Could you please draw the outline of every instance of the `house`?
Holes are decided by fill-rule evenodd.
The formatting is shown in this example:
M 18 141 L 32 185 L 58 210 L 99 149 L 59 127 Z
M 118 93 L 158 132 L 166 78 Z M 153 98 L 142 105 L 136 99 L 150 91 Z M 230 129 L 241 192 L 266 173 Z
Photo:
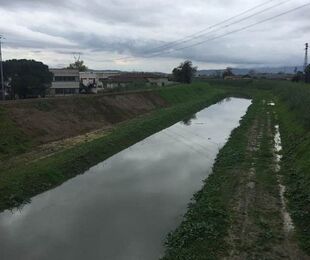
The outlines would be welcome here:
M 84 72 L 80 72 L 80 81 L 84 86 L 88 87 L 92 85 L 92 92 L 94 93 L 98 93 L 103 92 L 107 85 L 106 83 L 109 77 L 112 76 L 118 75 L 119 74 L 115 72 L 97 71 L 88 71 Z
M 111 89 L 119 87 L 125 87 L 133 85 L 150 86 L 159 87 L 163 86 L 167 86 L 171 84 L 173 84 L 173 82 L 169 81 L 168 76 L 162 75 L 164 74 L 146 73 L 125 73 L 118 75 L 109 77 L 106 84 L 108 89 Z
M 160 86 L 162 87 L 167 86 L 173 84 L 171 81 L 170 82 L 167 76 L 162 76 L 154 74 L 155 75 L 150 75 L 147 77 L 148 85 L 151 86 L 156 86 L 160 87 Z
M 5 95 L 4 99 L 9 99 L 12 91 L 11 86 L 11 78 L 7 79 L 9 80 L 3 82 L 4 86 L 2 86 L 1 81 L 0 79 L 0 98 L 2 101 L 3 97 L 3 91 L 4 93 L 4 97 Z
M 242 80 L 243 78 L 244 77 L 240 76 L 236 75 L 238 76 L 234 75 L 232 76 L 226 76 L 225 75 L 224 80 Z
M 53 80 L 51 86 L 49 90 L 49 95 L 51 96 L 55 96 L 72 95 L 79 94 L 80 83 L 79 72 L 78 70 L 70 69 L 50 69 L 50 72 L 52 72 L 54 76 L 53 75 Z
M 121 87 L 136 86 L 140 85 L 141 86 L 146 86 L 147 82 L 144 78 L 136 78 L 119 75 L 121 76 L 116 76 L 110 77 L 107 79 L 106 84 L 107 89 L 112 89 Z

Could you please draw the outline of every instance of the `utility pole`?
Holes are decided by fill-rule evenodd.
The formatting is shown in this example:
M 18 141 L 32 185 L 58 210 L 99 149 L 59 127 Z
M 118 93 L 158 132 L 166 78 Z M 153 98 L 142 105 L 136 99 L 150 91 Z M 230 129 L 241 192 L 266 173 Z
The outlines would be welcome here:
M 1 40 L 5 38 L 1 35 L 0 36 L 0 75 L 1 79 L 2 95 L 2 99 L 5 100 L 5 93 L 4 78 L 3 70 L 2 55 L 2 51 L 1 44 L 2 44 Z
M 305 71 L 308 65 L 308 43 L 306 43 L 305 46 L 305 54 L 304 67 L 304 71 Z

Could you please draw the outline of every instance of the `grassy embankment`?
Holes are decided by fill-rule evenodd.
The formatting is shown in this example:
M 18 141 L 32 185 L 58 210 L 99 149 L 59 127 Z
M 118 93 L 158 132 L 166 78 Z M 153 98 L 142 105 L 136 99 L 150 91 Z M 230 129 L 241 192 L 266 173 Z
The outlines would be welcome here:
M 281 258 L 283 253 L 291 253 L 281 241 L 285 239 L 281 225 L 281 219 L 280 210 L 275 207 L 279 202 L 277 181 L 271 165 L 271 136 L 268 137 L 265 121 L 259 152 L 254 155 L 247 156 L 246 148 L 249 136 L 250 127 L 255 118 L 262 120 L 261 102 L 256 101 L 242 121 L 241 126 L 233 132 L 229 141 L 221 151 L 214 166 L 213 173 L 205 183 L 204 188 L 195 195 L 183 222 L 176 231 L 168 236 L 166 259 L 216 259 L 239 252 L 244 255 L 260 256 L 264 258 L 270 253 L 273 259 Z M 300 247 L 310 256 L 310 131 L 310 90 L 309 86 L 287 82 L 263 81 L 250 81 L 232 82 L 222 81 L 210 83 L 217 86 L 229 86 L 240 91 L 251 89 L 260 94 L 266 95 L 278 101 L 276 109 L 283 141 L 283 154 L 282 169 L 280 174 L 284 176 L 284 181 L 287 188 L 286 196 L 290 213 L 296 226 L 295 231 Z M 246 225 L 242 224 L 236 242 L 230 241 L 232 226 L 239 225 L 236 221 L 236 210 L 240 205 L 234 208 L 232 199 L 236 196 L 238 188 L 242 184 L 240 172 L 249 168 L 248 162 L 254 159 L 256 175 L 255 186 L 259 193 L 249 209 L 243 222 L 250 223 L 253 228 L 248 231 Z M 247 242 L 241 244 L 242 231 L 253 237 L 242 239 Z M 251 197 L 244 200 L 243 204 L 250 205 Z M 249 193 L 246 189 L 245 196 Z M 270 208 L 268 204 L 275 206 Z M 236 248 L 231 248 L 232 244 Z
M 283 152 L 282 169 L 281 173 L 284 177 L 285 184 L 287 188 L 286 197 L 288 201 L 289 210 L 294 222 L 296 234 L 298 240 L 301 248 L 310 256 L 310 84 L 296 83 L 281 81 L 257 81 L 233 82 L 227 82 L 221 81 L 220 84 L 239 88 L 254 89 L 261 91 L 266 90 L 272 93 L 277 105 L 277 113 L 279 118 L 280 130 L 282 136 L 283 148 Z
M 166 107 L 165 101 L 151 90 L 144 90 L 140 91 L 136 91 L 99 95 L 86 95 L 67 97 L 22 100 L 0 103 L 0 112 L 1 123 L 0 130 L 0 163 L 25 152 L 29 151 L 33 152 L 37 148 L 41 149 L 43 145 L 80 136 L 95 130 L 101 130 L 101 132 L 111 128 L 116 124 L 134 118 L 139 115 L 147 113 L 159 107 Z
M 192 86 L 183 86 L 173 87 L 156 91 L 156 92 L 171 105 L 167 108 L 159 108 L 147 115 L 139 117 L 128 122 L 120 124 L 111 133 L 106 136 L 64 151 L 44 159 L 24 165 L 20 165 L 3 172 L 0 171 L 0 211 L 12 207 L 17 206 L 25 202 L 34 195 L 54 187 L 75 176 L 82 173 L 90 167 L 100 162 L 118 152 L 156 132 L 171 125 L 209 105 L 215 103 L 228 95 L 228 91 L 211 88 L 205 84 L 196 84 Z
M 277 88 L 276 91 L 278 98 L 278 102 L 277 113 L 279 117 L 280 129 L 283 145 L 283 161 L 282 172 L 287 189 L 286 195 L 291 215 L 295 224 L 296 234 L 302 248 L 306 252 L 310 255 L 310 86 L 293 84 L 282 88 Z
M 22 153 L 28 150 L 31 146 L 31 142 L 29 138 L 21 131 L 17 128 L 13 121 L 11 120 L 10 119 L 6 112 L 3 108 L 0 108 L 0 159 L 7 157 L 9 157 L 13 155 Z

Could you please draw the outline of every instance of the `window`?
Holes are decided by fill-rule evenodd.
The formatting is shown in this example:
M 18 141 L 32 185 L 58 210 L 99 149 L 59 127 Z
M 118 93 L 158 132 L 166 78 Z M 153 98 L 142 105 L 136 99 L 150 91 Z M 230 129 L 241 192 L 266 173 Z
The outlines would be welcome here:
M 64 89 L 55 89 L 55 93 L 59 95 L 60 94 L 64 94 Z
M 55 76 L 55 81 L 58 82 L 56 81 L 60 82 L 58 81 L 63 82 L 76 81 L 76 77 L 74 76 Z
M 55 93 L 56 95 L 60 95 L 77 94 L 77 89 L 71 88 L 58 88 L 60 89 L 55 89 Z

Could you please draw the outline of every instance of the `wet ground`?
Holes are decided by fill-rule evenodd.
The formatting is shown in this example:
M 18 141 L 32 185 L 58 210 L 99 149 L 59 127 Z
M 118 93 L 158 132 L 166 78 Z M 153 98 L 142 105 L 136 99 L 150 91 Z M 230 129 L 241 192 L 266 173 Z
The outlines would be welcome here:
M 274 109 L 275 103 L 271 102 L 267 103 L 263 100 L 249 129 L 245 135 L 247 140 L 246 155 L 246 159 L 244 163 L 235 166 L 236 178 L 238 182 L 235 193 L 231 200 L 232 209 L 230 209 L 232 222 L 227 239 L 230 250 L 229 256 L 224 259 L 231 260 L 264 259 L 277 259 L 304 260 L 309 259 L 300 249 L 297 244 L 292 220 L 287 209 L 285 194 L 285 187 L 282 183 L 282 177 L 280 172 L 282 155 L 281 154 L 282 147 L 279 127 Z

